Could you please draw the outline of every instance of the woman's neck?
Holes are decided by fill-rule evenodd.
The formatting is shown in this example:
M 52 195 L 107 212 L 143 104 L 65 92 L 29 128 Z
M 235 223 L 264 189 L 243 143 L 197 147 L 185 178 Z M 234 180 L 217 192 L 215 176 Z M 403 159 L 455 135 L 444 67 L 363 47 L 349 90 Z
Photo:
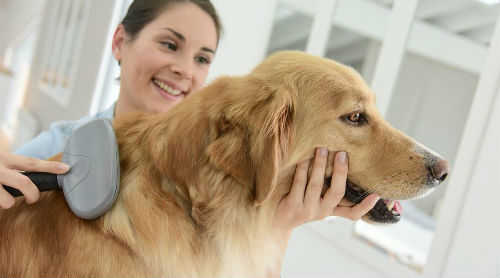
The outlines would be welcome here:
M 134 106 L 129 104 L 124 98 L 121 97 L 120 96 L 116 102 L 116 103 L 114 111 L 114 117 L 116 117 L 128 114 L 133 112 L 137 112 L 140 110 L 137 110 Z
M 115 106 L 114 117 L 123 116 L 131 113 L 140 112 L 144 112 L 146 111 L 139 109 L 141 108 L 136 106 L 138 105 L 135 105 L 134 101 L 129 98 L 125 97 L 121 91 Z

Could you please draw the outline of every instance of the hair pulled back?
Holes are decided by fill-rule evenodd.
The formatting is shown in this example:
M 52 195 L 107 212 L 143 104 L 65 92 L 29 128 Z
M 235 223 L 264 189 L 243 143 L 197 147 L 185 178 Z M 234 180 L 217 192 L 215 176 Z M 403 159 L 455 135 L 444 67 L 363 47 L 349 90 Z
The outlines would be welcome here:
M 127 12 L 121 23 L 124 27 L 125 31 L 133 41 L 139 32 L 148 24 L 154 20 L 163 12 L 175 4 L 191 3 L 194 4 L 207 13 L 212 19 L 216 28 L 217 34 L 217 45 L 219 40 L 222 27 L 217 13 L 212 3 L 208 0 L 134 0 L 129 7 Z

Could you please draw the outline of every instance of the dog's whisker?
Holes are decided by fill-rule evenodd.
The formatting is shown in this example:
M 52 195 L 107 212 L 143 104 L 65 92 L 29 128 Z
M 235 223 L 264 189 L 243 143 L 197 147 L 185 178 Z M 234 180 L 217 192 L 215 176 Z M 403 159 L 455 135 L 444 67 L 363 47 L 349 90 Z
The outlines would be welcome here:
M 354 200 L 353 202 L 356 203 L 359 201 L 363 199 L 370 194 L 372 193 L 370 191 L 366 191 L 363 193 Z

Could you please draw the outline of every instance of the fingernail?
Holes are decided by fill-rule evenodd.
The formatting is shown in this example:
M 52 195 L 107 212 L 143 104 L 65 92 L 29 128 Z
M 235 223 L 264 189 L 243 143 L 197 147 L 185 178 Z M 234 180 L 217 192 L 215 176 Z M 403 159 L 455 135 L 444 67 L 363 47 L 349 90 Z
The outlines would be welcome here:
M 66 172 L 70 169 L 70 166 L 64 163 L 59 163 L 58 168 L 60 170 Z
M 347 152 L 341 151 L 339 152 L 337 157 L 339 162 L 344 163 L 346 163 L 347 156 L 346 158 L 346 153 Z
M 319 148 L 319 151 L 320 155 L 324 157 L 327 156 L 328 152 L 326 148 Z

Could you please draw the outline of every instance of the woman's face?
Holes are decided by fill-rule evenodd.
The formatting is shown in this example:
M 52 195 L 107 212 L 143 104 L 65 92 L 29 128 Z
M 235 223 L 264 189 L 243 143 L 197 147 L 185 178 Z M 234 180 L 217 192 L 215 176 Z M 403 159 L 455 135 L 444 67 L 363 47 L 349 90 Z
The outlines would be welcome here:
M 120 100 L 128 110 L 135 110 L 156 113 L 164 112 L 187 96 L 201 89 L 206 80 L 210 64 L 214 58 L 217 42 L 217 34 L 215 26 L 211 16 L 194 4 L 188 3 L 184 4 L 177 4 L 170 7 L 142 29 L 131 42 L 122 25 L 117 28 L 113 40 L 113 55 L 121 63 L 120 92 Z

